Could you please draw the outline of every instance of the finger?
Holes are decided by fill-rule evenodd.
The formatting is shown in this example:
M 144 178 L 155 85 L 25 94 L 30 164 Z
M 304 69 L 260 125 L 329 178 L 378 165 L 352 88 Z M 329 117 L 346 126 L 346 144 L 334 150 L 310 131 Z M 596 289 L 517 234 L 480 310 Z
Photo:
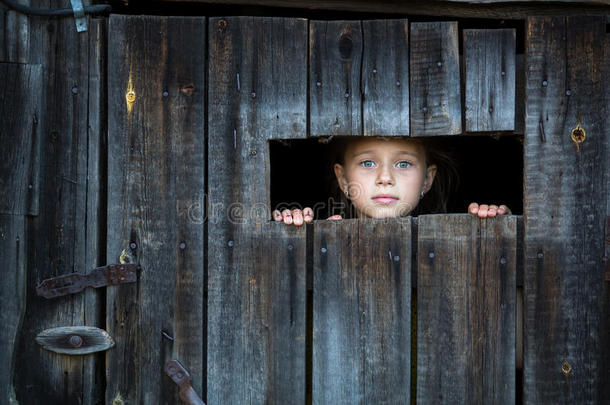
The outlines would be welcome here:
M 498 207 L 495 205 L 490 205 L 488 211 L 488 217 L 494 217 L 496 216 Z
M 341 220 L 342 218 L 342 216 L 340 215 L 334 215 L 332 216 L 327 218 L 327 220 Z
M 273 213 L 273 217 L 274 221 L 281 222 L 283 220 L 281 212 L 278 210 L 274 210 Z
M 477 214 L 478 210 L 479 210 L 479 206 L 476 202 L 472 202 L 469 206 L 468 208 L 468 212 L 472 214 Z
M 303 223 L 303 215 L 301 210 L 299 209 L 295 209 L 292 211 L 293 223 L 296 226 L 301 226 Z
M 288 225 L 292 224 L 292 216 L 290 210 L 286 209 L 282 212 L 282 214 L 283 220 L 286 225 Z
M 488 208 L 489 208 L 487 204 L 481 204 L 479 207 L 478 212 L 478 216 L 481 218 L 486 218 L 488 213 Z
M 311 223 L 313 220 L 313 212 L 312 208 L 308 207 L 307 207 L 303 209 L 304 221 L 307 223 Z
M 511 210 L 505 205 L 500 205 L 500 206 L 498 209 L 498 215 L 509 215 L 511 214 Z

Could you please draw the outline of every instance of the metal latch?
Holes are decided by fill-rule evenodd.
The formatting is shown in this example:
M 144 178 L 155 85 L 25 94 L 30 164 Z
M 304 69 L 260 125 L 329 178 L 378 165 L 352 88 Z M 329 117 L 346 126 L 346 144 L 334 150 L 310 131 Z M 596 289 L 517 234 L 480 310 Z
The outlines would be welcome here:
M 82 32 L 87 31 L 87 20 L 85 14 L 84 6 L 82 0 L 71 0 L 71 3 L 74 14 L 77 32 Z
M 53 298 L 65 295 L 77 293 L 88 287 L 96 288 L 113 285 L 136 282 L 139 265 L 135 264 L 113 264 L 96 268 L 87 274 L 77 273 L 72 273 L 44 280 L 36 288 L 37 295 L 47 298 Z
M 175 360 L 169 360 L 164 367 L 165 372 L 179 387 L 179 398 L 188 405 L 205 405 L 205 404 L 198 395 L 191 385 L 191 378 L 189 373 L 179 361 Z
M 83 355 L 107 350 L 114 345 L 114 341 L 111 337 L 105 330 L 90 326 L 70 326 L 66 327 L 59 327 L 45 330 L 36 336 L 36 342 L 43 346 L 44 349 L 58 353 L 72 355 Z

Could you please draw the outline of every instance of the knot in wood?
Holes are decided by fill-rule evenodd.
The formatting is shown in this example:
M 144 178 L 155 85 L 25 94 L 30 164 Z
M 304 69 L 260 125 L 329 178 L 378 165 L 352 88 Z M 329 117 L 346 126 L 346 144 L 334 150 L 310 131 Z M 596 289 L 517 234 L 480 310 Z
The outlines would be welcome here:
M 571 132 L 571 139 L 576 143 L 583 143 L 586 137 L 586 131 L 578 124 Z
M 226 20 L 224 19 L 220 19 L 218 22 L 218 32 L 224 32 L 228 24 Z
M 352 39 L 350 35 L 342 35 L 339 41 L 339 49 L 340 57 L 343 59 L 351 59 L 352 54 L 353 50 L 353 43 Z
M 183 86 L 182 85 L 181 91 L 184 95 L 188 96 L 192 96 L 192 95 L 196 90 L 195 86 L 191 83 Z
M 132 103 L 135 101 L 136 97 L 135 91 L 131 90 L 126 93 L 126 100 L 128 103 Z
M 561 368 L 563 373 L 564 373 L 565 377 L 568 377 L 572 370 L 572 368 L 570 364 L 566 361 L 564 361 Z

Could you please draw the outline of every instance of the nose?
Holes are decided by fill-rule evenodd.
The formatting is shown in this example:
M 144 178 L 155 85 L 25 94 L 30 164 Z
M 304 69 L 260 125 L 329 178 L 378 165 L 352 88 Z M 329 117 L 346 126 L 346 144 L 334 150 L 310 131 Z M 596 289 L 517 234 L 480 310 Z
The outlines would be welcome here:
M 391 169 L 388 165 L 382 165 L 379 170 L 376 181 L 376 184 L 380 186 L 385 185 L 394 185 L 394 178 Z

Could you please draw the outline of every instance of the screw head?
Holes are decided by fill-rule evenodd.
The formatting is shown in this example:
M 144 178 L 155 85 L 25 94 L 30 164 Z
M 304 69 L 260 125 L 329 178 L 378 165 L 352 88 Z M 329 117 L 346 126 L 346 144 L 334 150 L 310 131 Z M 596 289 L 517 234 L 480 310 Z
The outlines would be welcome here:
M 132 249 L 133 250 L 137 249 L 137 244 L 134 242 L 130 242 L 129 246 L 131 250 Z
M 82 346 L 83 340 L 80 336 L 76 335 L 72 335 L 69 339 L 69 344 L 74 347 L 77 348 L 81 346 Z
M 543 87 L 547 87 L 548 83 L 547 80 L 543 80 L 542 85 Z
M 321 249 L 321 253 L 325 254 L 326 252 L 327 254 L 327 248 L 323 247 Z
M 179 244 L 179 248 L 182 250 L 184 250 L 186 247 L 186 243 L 184 242 L 180 242 Z
M 77 88 L 76 86 L 71 89 L 71 90 L 73 94 L 77 94 L 78 92 L 78 86 Z
M 163 91 L 162 96 L 164 97 L 168 97 L 169 94 L 168 91 Z
M 234 242 L 231 240 L 230 239 L 227 243 L 227 244 L 229 247 L 233 247 L 234 246 Z
M 572 94 L 570 89 L 566 90 L 565 94 L 567 95 L 565 96 L 570 96 Z

